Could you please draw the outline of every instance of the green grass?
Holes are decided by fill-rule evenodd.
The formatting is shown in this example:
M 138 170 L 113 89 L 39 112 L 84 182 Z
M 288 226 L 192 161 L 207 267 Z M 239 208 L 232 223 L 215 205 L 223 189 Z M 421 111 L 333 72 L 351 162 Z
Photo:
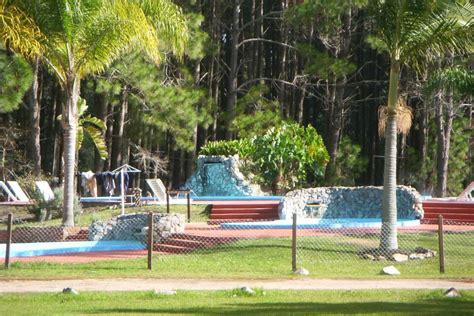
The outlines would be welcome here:
M 153 314 L 194 314 L 217 315 L 278 315 L 297 314 L 301 315 L 338 314 L 415 315 L 472 315 L 474 308 L 474 291 L 461 291 L 462 297 L 458 298 L 447 298 L 443 296 L 443 291 L 409 290 L 335 291 L 269 291 L 257 290 L 256 295 L 250 296 L 239 290 L 229 290 L 225 291 L 180 291 L 174 296 L 157 295 L 151 292 L 134 292 L 112 293 L 84 292 L 76 296 L 62 293 L 34 294 L 7 294 L 0 296 L 0 315 L 35 315 L 94 314 L 132 314 L 136 315 Z
M 140 277 L 145 278 L 211 278 L 234 279 L 258 278 L 262 279 L 281 278 L 296 278 L 291 272 L 291 238 L 273 238 L 271 239 L 243 240 L 209 250 L 185 255 L 155 255 L 153 261 L 153 271 L 147 270 L 147 262 L 145 257 L 137 259 L 106 261 L 82 264 L 22 263 L 13 263 L 10 270 L 0 269 L 0 279 L 54 279 L 123 277 L 128 278 Z M 359 258 L 355 249 L 339 248 L 341 242 L 335 238 L 325 240 L 318 248 L 314 238 L 299 238 L 298 266 L 308 269 L 314 278 L 433 278 L 474 279 L 474 248 L 471 244 L 461 245 L 456 238 L 447 238 L 446 245 L 450 255 L 446 261 L 446 273 L 439 274 L 438 257 L 423 260 L 400 263 L 389 261 L 371 261 Z M 380 273 L 383 267 L 389 265 L 395 265 L 401 272 L 401 276 L 387 276 Z M 429 246 L 436 242 L 436 235 L 423 236 Z M 470 234 L 469 239 L 474 240 Z

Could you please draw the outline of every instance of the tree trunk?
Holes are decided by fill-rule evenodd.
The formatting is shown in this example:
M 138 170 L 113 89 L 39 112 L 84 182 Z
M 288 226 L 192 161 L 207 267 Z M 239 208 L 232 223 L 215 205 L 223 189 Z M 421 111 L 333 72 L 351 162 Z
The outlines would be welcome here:
M 397 61 L 392 61 L 390 72 L 389 90 L 387 112 L 388 112 L 385 133 L 385 146 L 384 169 L 383 190 L 382 213 L 382 227 L 380 239 L 380 249 L 384 251 L 398 249 L 397 230 L 397 210 L 396 187 L 397 141 L 396 107 L 398 95 L 398 87 L 400 68 L 400 63 Z
M 62 224 L 66 227 L 74 227 L 74 216 L 75 178 L 75 164 L 76 144 L 78 117 L 77 104 L 80 91 L 80 79 L 75 77 L 73 78 L 68 78 L 65 89 L 66 99 L 65 109 L 63 110 L 62 123 L 64 134 L 64 147 L 63 151 L 64 163 L 64 190 L 63 213 L 63 219 Z
M 107 113 L 108 105 L 107 107 L 106 97 L 105 93 L 101 93 L 96 95 L 95 101 L 98 106 L 98 110 L 97 117 L 101 119 L 102 121 L 107 122 Z M 95 172 L 99 172 L 103 170 L 104 166 L 104 159 L 101 158 L 97 150 L 95 153 L 94 162 L 94 170 Z
M 240 29 L 239 28 L 240 4 L 241 0 L 234 0 L 233 16 L 231 34 L 231 47 L 230 68 L 228 80 L 227 103 L 227 114 L 228 116 L 226 120 L 226 132 L 225 136 L 226 140 L 231 140 L 233 136 L 232 129 L 232 123 L 235 116 L 235 110 L 237 99 L 238 71 L 238 48 Z
M 124 132 L 126 115 L 128 110 L 128 87 L 124 85 L 122 92 L 120 110 L 117 116 L 115 123 L 114 130 L 115 134 L 113 137 L 112 146 L 111 169 L 115 169 L 122 165 L 124 161 L 123 160 Z
M 333 184 L 336 175 L 337 157 L 341 133 L 343 126 L 344 104 L 344 87 L 346 83 L 346 79 L 344 79 L 339 83 L 334 79 L 332 90 L 334 94 L 329 106 L 330 108 L 328 120 L 327 141 L 327 149 L 330 157 L 328 165 L 326 166 L 325 177 L 326 184 Z
M 30 126 L 29 153 L 29 159 L 33 164 L 33 171 L 35 176 L 40 176 L 41 172 L 41 157 L 40 134 L 40 91 L 39 74 L 40 76 L 39 67 L 39 60 L 35 59 L 33 63 L 34 72 L 33 75 L 33 82 L 28 94 L 29 96 L 29 116 Z
M 439 197 L 445 197 L 447 194 L 447 185 L 448 169 L 451 133 L 453 118 L 452 98 L 448 96 L 449 100 L 446 104 L 446 116 L 445 113 L 442 97 L 439 93 L 435 98 L 436 106 L 436 115 L 437 137 L 437 173 L 436 196 Z

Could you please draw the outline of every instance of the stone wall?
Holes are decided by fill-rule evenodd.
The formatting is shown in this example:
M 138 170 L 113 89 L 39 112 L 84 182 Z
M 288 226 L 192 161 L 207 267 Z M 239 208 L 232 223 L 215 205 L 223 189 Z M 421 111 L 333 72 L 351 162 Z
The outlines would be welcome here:
M 97 241 L 98 240 L 136 240 L 146 242 L 148 227 L 148 214 L 144 213 L 136 213 L 119 216 L 103 221 L 94 221 L 89 227 L 89 240 Z M 184 215 L 171 213 L 169 214 L 156 213 L 154 216 L 154 241 L 159 242 L 167 238 L 172 234 L 184 232 L 185 220 Z
M 383 187 L 367 186 L 369 187 L 323 187 L 297 190 L 287 193 L 279 208 L 279 215 L 280 219 L 290 219 L 294 212 L 301 218 L 381 218 Z M 398 218 L 403 219 L 411 219 L 420 218 L 422 211 L 415 206 L 415 202 L 421 201 L 421 196 L 413 187 L 397 186 L 397 206 Z M 319 207 L 308 207 L 307 204 L 318 200 L 322 205 Z
M 226 157 L 224 156 L 198 156 L 197 165 L 195 173 L 187 180 L 185 186 L 193 191 L 197 196 L 238 196 L 263 195 L 257 188 L 249 183 L 239 169 L 240 162 L 238 155 Z

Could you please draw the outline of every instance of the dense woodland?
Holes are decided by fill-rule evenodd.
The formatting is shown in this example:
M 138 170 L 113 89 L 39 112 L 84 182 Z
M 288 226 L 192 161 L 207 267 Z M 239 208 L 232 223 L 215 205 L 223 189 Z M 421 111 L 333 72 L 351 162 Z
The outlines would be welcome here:
M 112 170 L 126 162 L 142 170 L 141 178 L 160 176 L 171 189 L 181 186 L 192 173 L 201 147 L 210 141 L 246 138 L 262 134 L 270 127 L 290 121 L 313 126 L 322 137 L 330 157 L 324 176 L 308 178 L 308 185 L 383 185 L 384 139 L 378 131 L 387 100 L 390 63 L 389 56 L 378 48 L 368 0 L 314 0 L 308 1 L 286 0 L 196 0 L 191 1 L 175 1 L 185 13 L 189 37 L 183 58 L 177 58 L 172 54 L 164 54 L 159 66 L 131 49 L 104 71 L 84 78 L 81 83 L 82 111 L 79 123 L 85 136 L 78 152 L 78 171 Z M 474 115 L 472 99 L 474 89 L 473 54 L 455 55 L 447 53 L 425 64 L 420 70 L 402 66 L 399 91 L 405 102 L 404 129 L 398 136 L 397 183 L 414 186 L 421 192 L 436 196 L 457 195 L 474 177 Z M 60 121 L 65 97 L 59 88 L 59 82 L 46 65 L 38 59 L 24 59 L 3 45 L 0 50 L 0 176 L 3 180 L 27 176 L 63 178 L 62 157 L 63 135 Z

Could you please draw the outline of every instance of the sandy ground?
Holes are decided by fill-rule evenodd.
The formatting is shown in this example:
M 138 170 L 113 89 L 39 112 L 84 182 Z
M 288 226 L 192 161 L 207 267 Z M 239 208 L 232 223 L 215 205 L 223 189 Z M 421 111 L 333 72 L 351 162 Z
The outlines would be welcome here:
M 60 292 L 63 288 L 70 287 L 78 291 L 136 291 L 159 290 L 221 290 L 232 289 L 246 286 L 271 290 L 354 290 L 377 289 L 448 289 L 453 287 L 459 290 L 474 290 L 474 281 L 444 280 L 397 279 L 369 280 L 327 279 L 318 279 L 307 278 L 303 279 L 283 280 L 210 280 L 188 279 L 93 279 L 71 280 L 20 280 L 0 281 L 0 293 L 48 292 Z

